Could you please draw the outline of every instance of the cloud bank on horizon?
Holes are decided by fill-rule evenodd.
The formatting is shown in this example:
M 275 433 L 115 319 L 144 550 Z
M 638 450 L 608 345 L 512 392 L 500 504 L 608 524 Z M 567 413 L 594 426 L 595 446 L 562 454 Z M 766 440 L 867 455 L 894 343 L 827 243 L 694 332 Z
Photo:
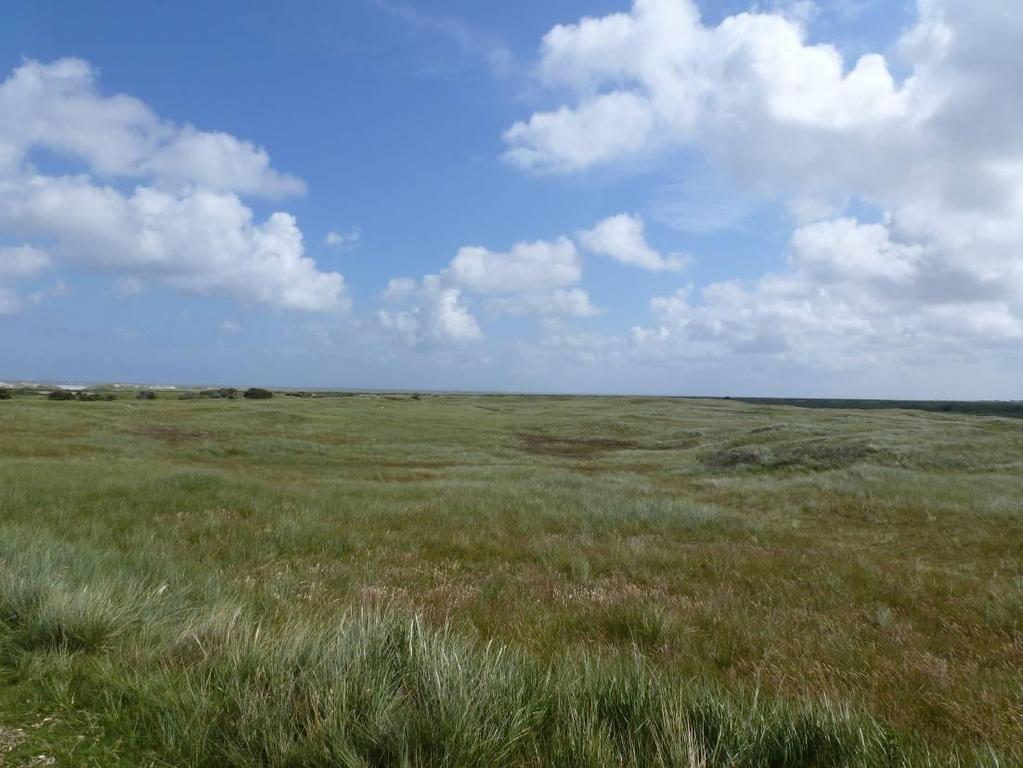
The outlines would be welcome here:
M 0 86 L 0 313 L 15 314 L 25 305 L 17 284 L 64 264 L 111 274 L 134 290 L 151 283 L 331 319 L 338 339 L 360 335 L 393 359 L 457 349 L 465 366 L 478 354 L 527 368 L 557 359 L 599 371 L 771 365 L 829 372 L 905 366 L 938 373 L 950 361 L 997 369 L 1020 352 L 1023 338 L 1023 95 L 1023 14 L 1011 0 L 917 0 L 916 17 L 888 54 L 870 53 L 848 62 L 836 44 L 811 41 L 809 9 L 741 12 L 709 25 L 693 0 L 635 0 L 631 8 L 604 16 L 568 19 L 543 35 L 534 69 L 534 95 L 547 105 L 523 116 L 501 135 L 505 171 L 553 184 L 569 176 L 581 183 L 603 171 L 641 176 L 651 165 L 668 167 L 681 152 L 696 155 L 750 196 L 782 205 L 787 244 L 783 268 L 695 285 L 686 272 L 702 254 L 660 250 L 651 243 L 640 204 L 541 240 L 528 231 L 513 243 L 466 243 L 444 262 L 409 274 L 404 263 L 382 293 L 358 292 L 339 272 L 321 267 L 307 252 L 296 217 L 281 210 L 257 217 L 253 205 L 285 205 L 307 193 L 304 181 L 274 168 L 266 151 L 248 140 L 163 119 L 137 97 L 104 94 L 93 66 L 79 59 L 22 63 Z M 613 262 L 632 275 L 657 274 L 664 290 L 645 297 L 646 319 L 634 324 L 594 297 L 585 277 L 592 265 Z M 370 248 L 358 226 L 349 235 L 333 229 L 323 240 L 334 253 Z M 529 331 L 490 333 L 515 318 L 536 320 Z M 40 150 L 62 158 L 59 170 L 34 163 Z

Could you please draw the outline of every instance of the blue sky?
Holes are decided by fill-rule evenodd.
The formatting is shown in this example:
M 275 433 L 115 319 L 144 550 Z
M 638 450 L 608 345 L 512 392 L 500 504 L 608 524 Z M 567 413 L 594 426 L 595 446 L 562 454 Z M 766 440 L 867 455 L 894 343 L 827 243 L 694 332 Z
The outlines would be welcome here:
M 788 2 L 666 0 L 492 3 L 335 0 L 300 3 L 11 3 L 0 31 L 0 161 L 6 141 L 14 161 L 0 172 L 0 379 L 115 380 L 423 389 L 964 397 L 1015 397 L 1023 326 L 1020 234 L 1012 225 L 1023 203 L 1016 103 L 1002 104 L 981 142 L 969 120 L 1019 63 L 1019 12 L 1000 0 Z M 176 212 L 153 220 L 152 205 Z

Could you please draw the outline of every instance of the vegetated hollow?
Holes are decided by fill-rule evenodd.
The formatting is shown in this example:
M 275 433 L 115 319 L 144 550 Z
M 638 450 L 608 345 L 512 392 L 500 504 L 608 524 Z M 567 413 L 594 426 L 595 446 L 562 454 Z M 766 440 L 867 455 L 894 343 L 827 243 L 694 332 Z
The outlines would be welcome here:
M 562 437 L 540 433 L 523 432 L 517 434 L 520 442 L 520 448 L 526 452 L 541 455 L 586 459 L 610 451 L 635 449 L 640 446 L 634 441 L 605 438 L 578 438 Z
M 175 444 L 187 441 L 198 440 L 208 436 L 208 432 L 196 430 L 188 430 L 173 426 L 151 425 L 135 430 L 135 434 Z
M 878 447 L 864 443 L 832 442 L 813 442 L 764 446 L 736 446 L 718 449 L 704 454 L 701 460 L 704 466 L 713 469 L 737 469 L 746 468 L 769 469 L 800 469 L 810 471 L 820 471 L 847 467 L 881 453 Z

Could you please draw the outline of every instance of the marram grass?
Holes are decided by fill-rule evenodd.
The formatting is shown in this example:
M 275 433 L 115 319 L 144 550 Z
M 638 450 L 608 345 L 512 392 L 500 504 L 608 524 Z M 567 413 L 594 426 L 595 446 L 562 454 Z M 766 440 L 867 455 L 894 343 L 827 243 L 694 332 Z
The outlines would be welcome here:
M 1011 766 L 1023 763 L 1023 519 L 1023 424 L 1002 419 L 902 412 L 815 412 L 743 404 L 636 399 L 450 398 L 354 398 L 303 401 L 50 403 L 18 397 L 0 404 L 0 733 L 22 733 L 0 763 L 21 766 L 43 753 L 73 766 Z
M 305 620 L 283 615 L 259 620 L 256 608 L 209 586 L 180 594 L 164 585 L 142 583 L 91 552 L 41 545 L 22 532 L 0 545 L 0 650 L 3 661 L 73 711 L 86 708 L 112 737 L 129 741 L 134 759 L 172 765 L 286 766 L 387 765 L 502 766 L 864 766 L 928 764 L 918 746 L 873 720 L 827 701 L 788 705 L 751 696 L 741 697 L 656 672 L 638 656 L 612 658 L 591 654 L 544 664 L 501 645 L 469 639 L 448 627 L 428 628 L 419 618 L 378 609 Z

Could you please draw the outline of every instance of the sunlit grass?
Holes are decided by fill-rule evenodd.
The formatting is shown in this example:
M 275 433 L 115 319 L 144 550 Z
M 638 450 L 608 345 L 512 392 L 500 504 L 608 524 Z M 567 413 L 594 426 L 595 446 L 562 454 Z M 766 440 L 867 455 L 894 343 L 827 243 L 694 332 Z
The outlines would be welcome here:
M 18 396 L 0 404 L 0 682 L 0 726 L 55 714 L 65 726 L 30 731 L 25 756 L 42 740 L 69 764 L 274 765 L 897 765 L 992 764 L 1021 759 L 1023 696 L 1023 423 L 1003 419 L 908 412 L 811 411 L 705 400 L 358 397 L 269 401 L 45 402 Z

